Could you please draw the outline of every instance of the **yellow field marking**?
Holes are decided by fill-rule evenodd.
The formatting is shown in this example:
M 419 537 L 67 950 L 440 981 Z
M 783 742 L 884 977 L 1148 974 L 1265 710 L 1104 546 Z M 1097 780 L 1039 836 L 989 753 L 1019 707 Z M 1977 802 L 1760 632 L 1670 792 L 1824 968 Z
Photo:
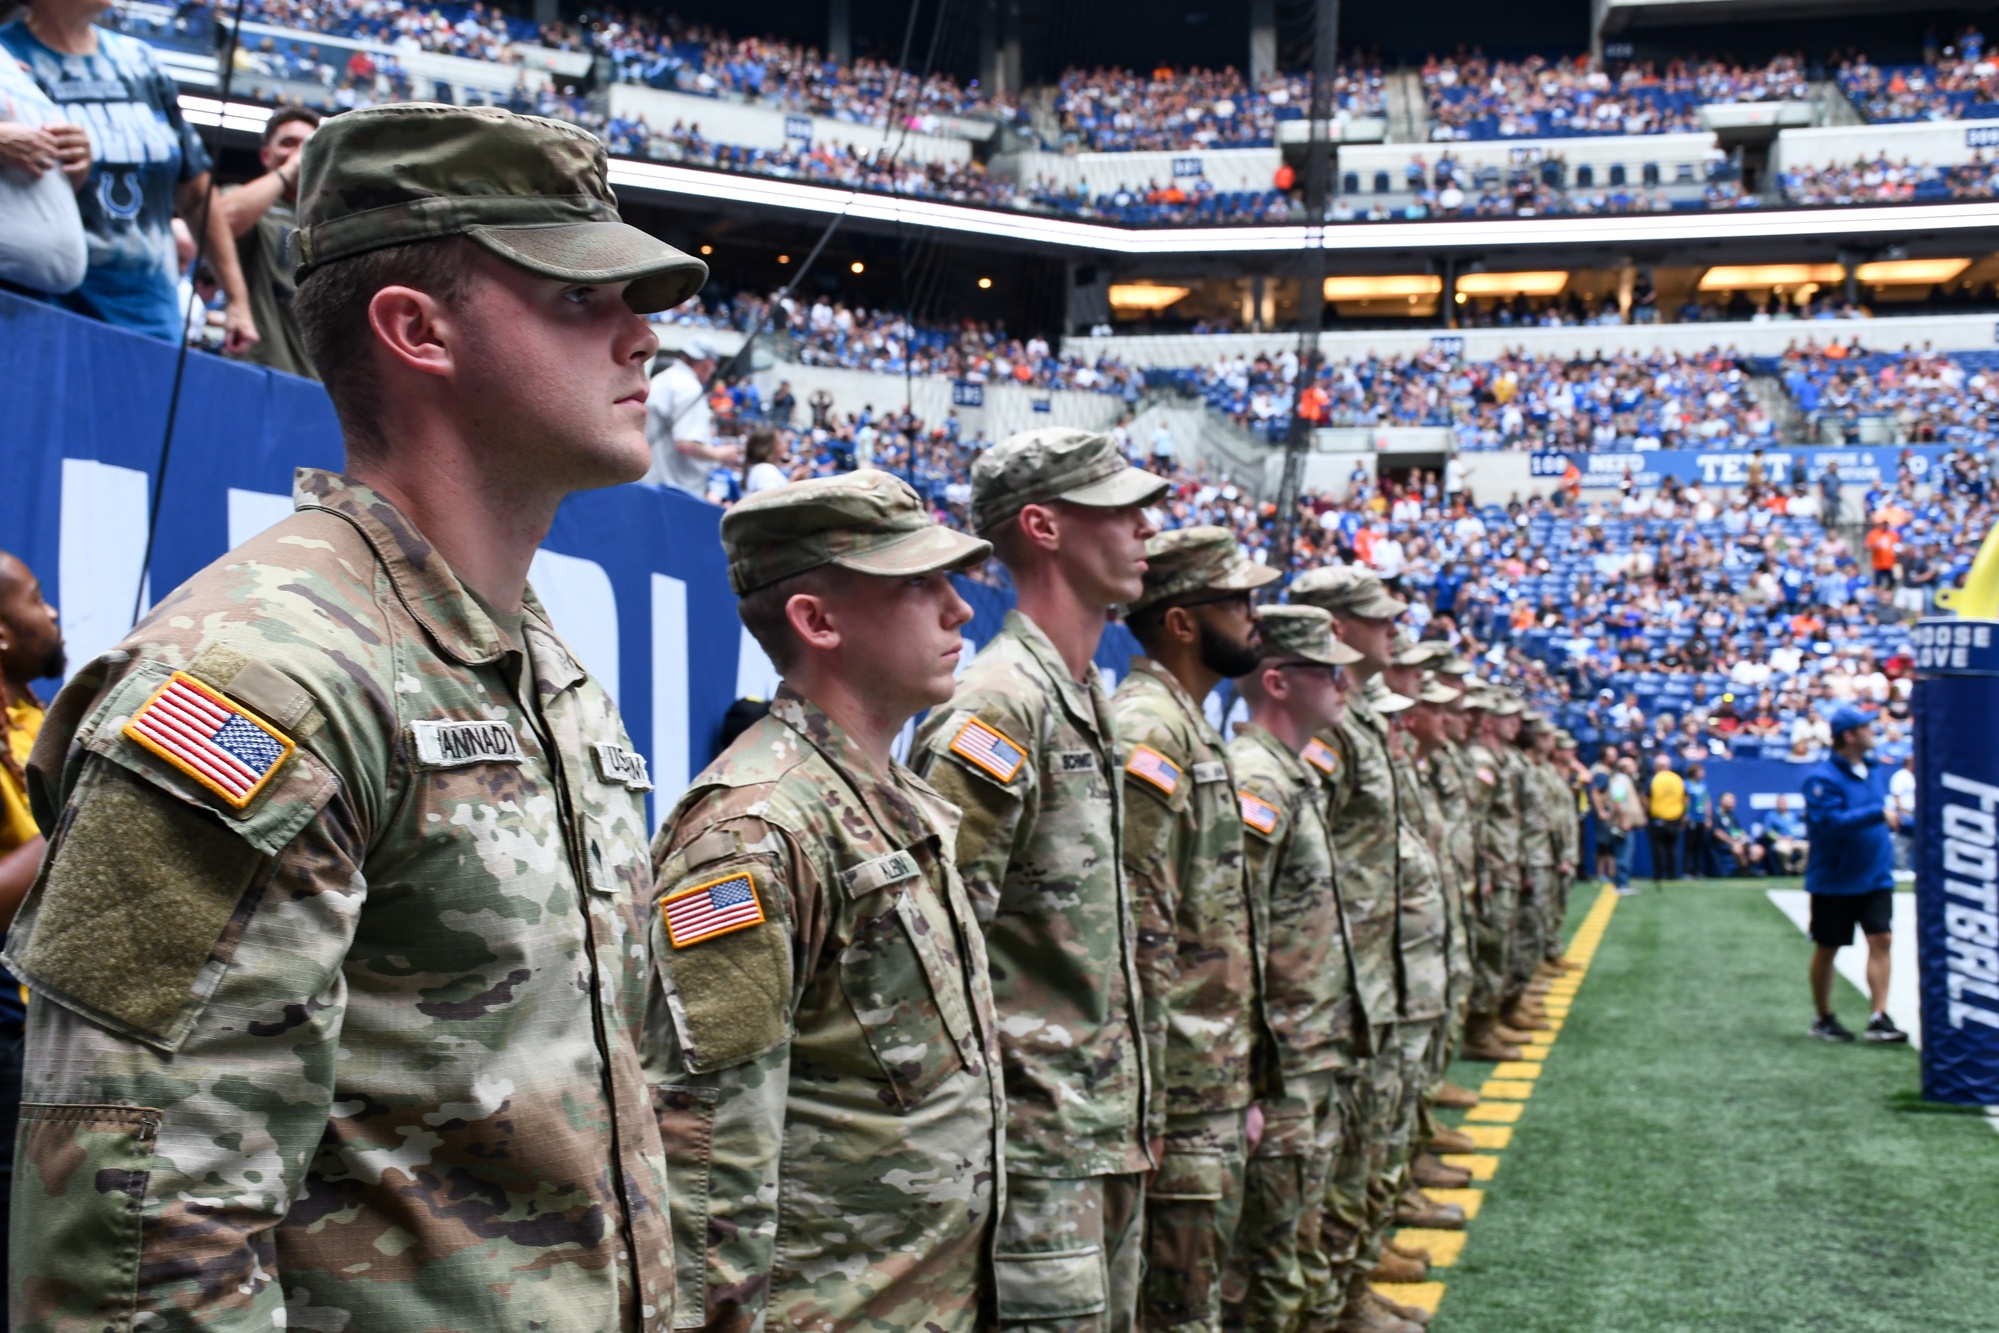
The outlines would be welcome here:
M 1388 1299 L 1404 1305 L 1416 1306 L 1434 1315 L 1440 1303 L 1444 1292 L 1444 1284 L 1440 1282 L 1426 1282 L 1406 1284 L 1382 1283 L 1369 1283 L 1375 1291 Z
M 1525 1100 L 1533 1094 L 1534 1083 L 1526 1081 L 1505 1080 L 1494 1078 L 1485 1081 L 1479 1090 L 1479 1096 L 1483 1099 Z
M 1485 1191 L 1473 1188 L 1424 1188 L 1421 1192 L 1433 1202 L 1454 1204 L 1460 1207 L 1468 1220 L 1476 1218 L 1481 1207 Z
M 1564 1022 L 1574 996 L 1603 937 L 1618 900 L 1615 890 L 1606 884 L 1577 931 L 1563 957 L 1580 967 L 1549 985 L 1543 1004 L 1550 1030 L 1527 1033 L 1523 1060 L 1498 1062 L 1479 1092 L 1482 1098 L 1527 1098 L 1532 1094 L 1546 1056 Z M 1501 1159 L 1488 1154 L 1510 1147 L 1513 1129 L 1525 1106 L 1521 1100 L 1490 1100 L 1468 1109 L 1461 1131 L 1487 1154 L 1444 1154 L 1444 1163 L 1467 1170 L 1480 1182 L 1492 1180 Z M 1396 1243 L 1428 1251 L 1434 1269 L 1454 1266 L 1462 1253 L 1466 1232 L 1403 1228 L 1395 1233 Z M 1408 1284 L 1372 1283 L 1373 1289 L 1390 1300 L 1436 1313 L 1447 1287 L 1441 1281 Z M 1468 1221 L 1477 1217 L 1485 1191 L 1468 1189 L 1425 1189 L 1421 1192 L 1434 1202 L 1458 1204 Z
M 1490 1181 L 1495 1173 L 1501 1158 L 1487 1154 L 1452 1153 L 1442 1155 L 1441 1160 L 1447 1165 L 1465 1170 L 1471 1173 L 1473 1179 L 1480 1182 Z
M 1397 1245 L 1424 1250 L 1428 1253 L 1432 1268 L 1453 1267 L 1460 1256 L 1467 1233 L 1460 1230 L 1449 1230 L 1414 1228 L 1399 1228 L 1393 1238 Z

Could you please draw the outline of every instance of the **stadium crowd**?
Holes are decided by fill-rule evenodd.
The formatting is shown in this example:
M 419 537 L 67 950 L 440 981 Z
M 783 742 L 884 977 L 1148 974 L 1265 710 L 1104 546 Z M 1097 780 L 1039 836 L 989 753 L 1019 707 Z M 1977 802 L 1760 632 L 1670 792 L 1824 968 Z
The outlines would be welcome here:
M 1653 134 L 1704 129 L 1697 112 L 1702 104 L 1799 99 L 1809 96 L 1809 83 L 1799 57 L 1778 57 L 1764 67 L 1749 69 L 1717 62 L 1671 62 L 1661 74 L 1650 64 L 1632 64 L 1615 75 L 1584 57 L 1551 60 L 1537 55 L 1520 62 L 1492 61 L 1475 52 L 1426 60 L 1421 71 L 1432 123 L 1430 138 L 1441 141 L 1525 137 Z
M 1066 70 L 1059 82 L 1055 99 L 1065 147 L 1072 144 L 1095 152 L 1270 146 L 1275 140 L 1277 121 L 1303 117 L 1309 109 L 1312 88 L 1308 76 L 1279 73 L 1254 88 L 1231 66 L 1220 71 L 1155 69 L 1148 75 L 1123 69 Z M 1334 107 L 1344 117 L 1378 118 L 1384 114 L 1384 84 L 1381 69 L 1341 67 L 1335 76 Z
M 1967 26 L 1950 46 L 1936 48 L 1932 39 L 1923 64 L 1876 66 L 1863 53 L 1841 63 L 1836 76 L 1840 87 L 1868 120 L 1883 123 L 1978 118 L 1999 114 L 1999 66 L 1986 56 L 1984 34 L 1975 26 Z

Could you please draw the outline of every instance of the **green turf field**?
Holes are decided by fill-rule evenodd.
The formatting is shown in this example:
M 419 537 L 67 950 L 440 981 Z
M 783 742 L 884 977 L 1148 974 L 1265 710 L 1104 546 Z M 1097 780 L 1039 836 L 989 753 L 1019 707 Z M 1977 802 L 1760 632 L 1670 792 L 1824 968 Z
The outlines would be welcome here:
M 1664 1333 L 1668 1330 L 1988 1330 L 1999 1328 L 1999 1134 L 1979 1117 L 1894 1110 L 1894 1096 L 1917 1088 L 1919 1055 L 1910 1048 L 1829 1045 L 1808 1039 L 1807 940 L 1762 894 L 1774 881 L 1683 884 L 1621 900 L 1489 1183 L 1456 1264 L 1433 1273 L 1447 1285 L 1434 1326 L 1438 1333 Z M 1856 1031 L 1867 1014 L 1862 994 L 1838 979 L 1834 1007 Z M 1593 886 L 1574 893 L 1572 929 L 1598 900 Z M 1476 1090 L 1492 1067 L 1461 1064 L 1453 1077 Z

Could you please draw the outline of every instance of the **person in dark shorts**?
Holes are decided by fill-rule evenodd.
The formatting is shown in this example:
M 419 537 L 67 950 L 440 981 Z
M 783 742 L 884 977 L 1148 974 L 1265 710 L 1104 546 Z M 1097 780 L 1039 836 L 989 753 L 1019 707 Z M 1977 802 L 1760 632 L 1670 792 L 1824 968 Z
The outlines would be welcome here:
M 1855 1037 L 1832 1013 L 1831 995 L 1834 955 L 1852 942 L 1857 925 L 1869 948 L 1866 975 L 1873 1013 L 1864 1035 L 1872 1042 L 1906 1042 L 1907 1036 L 1886 1014 L 1891 962 L 1894 856 L 1891 832 L 1899 826 L 1900 815 L 1890 804 L 1888 786 L 1891 768 L 1870 766 L 1866 760 L 1874 742 L 1871 715 L 1849 704 L 1840 704 L 1827 717 L 1833 740 L 1830 754 L 1806 774 L 1803 783 L 1810 853 L 1804 883 L 1811 896 L 1810 935 L 1816 947 L 1809 969 L 1817 1017 L 1809 1034 L 1826 1041 L 1851 1042 Z

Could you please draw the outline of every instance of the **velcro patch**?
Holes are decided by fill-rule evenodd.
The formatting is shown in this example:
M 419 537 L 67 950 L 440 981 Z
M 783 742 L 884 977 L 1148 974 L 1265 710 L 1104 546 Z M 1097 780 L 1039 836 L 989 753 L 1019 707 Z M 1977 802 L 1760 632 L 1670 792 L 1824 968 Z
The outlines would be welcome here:
M 185 673 L 176 671 L 133 715 L 122 734 L 171 765 L 239 810 L 248 806 L 294 752 L 294 742 L 274 726 Z
M 903 849 L 841 871 L 842 886 L 851 897 L 864 896 L 879 889 L 920 875 L 920 867 L 915 857 Z
M 649 776 L 644 756 L 632 750 L 607 742 L 598 742 L 592 746 L 600 777 L 607 783 L 623 785 L 635 792 L 650 791 L 653 786 Z
M 1003 783 L 1011 782 L 1024 763 L 1026 750 L 992 726 L 973 716 L 967 719 L 948 748 L 953 753 Z
M 1337 774 L 1340 764 L 1340 759 L 1337 751 L 1315 737 L 1310 739 L 1300 753 L 1300 757 L 1323 774 L 1329 777 Z
M 1247 827 L 1261 834 L 1268 835 L 1274 832 L 1278 825 L 1280 817 L 1278 809 L 1247 791 L 1238 790 L 1238 795 L 1242 820 Z
M 766 920 L 751 871 L 744 869 L 677 892 L 663 899 L 661 908 L 671 943 L 677 949 L 762 923 Z
M 1194 781 L 1198 784 L 1225 781 L 1229 775 L 1225 763 L 1217 761 L 1196 762 L 1192 767 Z
M 1169 797 L 1176 792 L 1182 777 L 1182 769 L 1153 748 L 1141 744 L 1134 747 L 1125 767 L 1126 773 L 1144 780 Z
M 452 767 L 485 762 L 524 763 L 525 756 L 514 728 L 505 721 L 481 720 L 452 721 L 438 720 L 411 721 L 410 727 L 418 762 L 427 767 Z

